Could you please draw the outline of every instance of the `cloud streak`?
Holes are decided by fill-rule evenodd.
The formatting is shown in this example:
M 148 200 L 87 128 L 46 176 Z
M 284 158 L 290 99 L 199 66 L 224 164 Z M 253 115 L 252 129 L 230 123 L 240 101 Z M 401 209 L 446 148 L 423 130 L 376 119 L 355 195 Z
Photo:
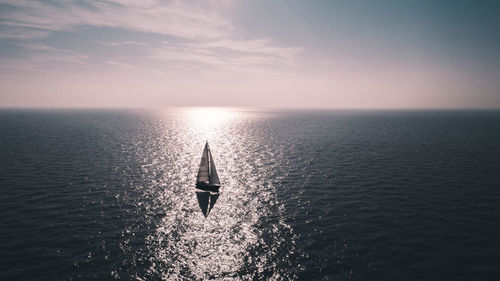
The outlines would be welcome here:
M 2 4 L 9 7 L 9 12 L 1 13 L 0 18 L 1 31 L 0 38 L 24 41 L 23 46 L 32 52 L 29 57 L 46 56 L 49 46 L 44 49 L 37 45 L 30 47 L 31 41 L 64 31 L 77 30 L 82 27 L 104 27 L 148 34 L 155 34 L 164 37 L 163 42 L 145 41 L 134 39 L 118 41 L 98 42 L 101 46 L 120 49 L 133 48 L 142 49 L 142 54 L 136 54 L 133 60 L 136 64 L 140 55 L 144 63 L 149 60 L 163 63 L 163 68 L 179 69 L 195 71 L 249 70 L 254 69 L 268 70 L 296 65 L 298 56 L 304 51 L 300 48 L 276 46 L 270 39 L 234 39 L 233 34 L 235 30 L 231 22 L 219 13 L 218 7 L 225 4 L 221 1 L 165 1 L 153 0 L 133 1 L 70 1 L 54 4 L 37 1 L 6 1 Z M 85 58 L 64 51 L 59 53 L 62 59 L 68 62 L 81 63 Z M 132 65 L 129 58 L 112 57 L 112 53 L 106 60 L 125 65 Z M 55 59 L 56 47 L 52 51 L 52 57 Z M 163 73 L 170 72 L 166 69 L 156 71 Z M 91 58 L 93 54 L 89 53 L 86 58 Z
M 0 21 L 3 26 L 10 27 L 17 27 L 32 28 L 44 31 L 56 31 L 69 30 L 79 26 L 87 26 L 121 28 L 136 31 L 174 36 L 189 39 L 196 39 L 217 38 L 225 34 L 232 29 L 231 24 L 210 10 L 203 10 L 200 5 L 188 5 L 181 1 L 109 1 L 105 2 L 95 1 L 85 1 L 81 2 L 73 1 L 64 2 L 54 5 L 37 1 L 7 1 L 2 4 L 12 7 L 12 11 L 2 15 Z
M 294 65 L 297 57 L 302 51 L 300 48 L 275 47 L 266 40 L 233 41 L 229 39 L 201 42 L 198 44 L 163 44 L 163 46 L 151 48 L 149 58 L 157 60 L 161 60 L 173 63 L 181 63 L 188 64 L 197 63 L 199 67 L 206 68 L 217 68 L 230 69 L 239 68 L 243 70 L 258 67 L 271 69 Z

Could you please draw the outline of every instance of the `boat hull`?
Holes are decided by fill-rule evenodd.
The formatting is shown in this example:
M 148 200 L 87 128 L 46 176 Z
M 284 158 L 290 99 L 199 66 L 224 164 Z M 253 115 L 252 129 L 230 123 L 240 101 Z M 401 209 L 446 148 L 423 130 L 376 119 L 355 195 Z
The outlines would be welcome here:
M 196 184 L 196 188 L 207 191 L 218 192 L 219 192 L 220 185 L 211 185 L 204 182 L 197 182 Z

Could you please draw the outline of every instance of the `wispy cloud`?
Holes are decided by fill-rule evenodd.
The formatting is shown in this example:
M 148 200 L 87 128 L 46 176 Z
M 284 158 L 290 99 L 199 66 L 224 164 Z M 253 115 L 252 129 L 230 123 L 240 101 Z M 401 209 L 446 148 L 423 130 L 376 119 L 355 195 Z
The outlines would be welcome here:
M 0 37 L 24 41 L 24 47 L 32 51 L 31 57 L 36 57 L 40 59 L 50 53 L 53 58 L 60 54 L 61 60 L 78 63 L 85 59 L 78 54 L 47 46 L 33 45 L 34 40 L 62 31 L 75 30 L 80 27 L 102 27 L 113 28 L 146 34 L 155 34 L 164 37 L 163 42 L 142 41 L 138 39 L 101 41 L 96 43 L 102 46 L 122 49 L 131 47 L 143 50 L 139 55 L 144 60 L 163 62 L 163 68 L 176 68 L 196 70 L 238 70 L 261 68 L 272 68 L 296 65 L 298 55 L 304 50 L 294 47 L 278 46 L 268 39 L 234 39 L 234 27 L 229 20 L 219 13 L 218 8 L 225 3 L 221 1 L 181 1 L 177 0 L 167 1 L 154 0 L 98 1 L 66 1 L 59 3 L 21 0 L 17 1 L 7 0 L 2 3 L 10 8 L 8 12 L 0 13 Z M 107 62 L 118 62 L 123 60 L 110 54 Z M 123 65 L 133 65 L 125 60 Z M 170 72 L 164 69 L 156 71 Z M 140 61 L 135 57 L 134 62 Z
M 273 46 L 269 40 L 245 40 L 235 41 L 229 38 L 215 40 L 206 40 L 195 43 L 181 44 L 165 44 L 162 46 L 150 49 L 151 53 L 149 58 L 167 61 L 173 63 L 198 64 L 198 68 L 205 69 L 221 68 L 233 70 L 238 69 L 243 71 L 252 68 L 264 68 L 269 69 L 293 66 L 297 60 L 297 56 L 303 51 L 299 48 L 283 47 Z
M 143 42 L 131 41 L 121 41 L 117 42 L 102 42 L 101 44 L 105 46 L 115 47 L 118 46 L 137 46 L 141 47 L 149 45 L 148 44 Z
M 67 1 L 55 4 L 45 2 L 21 0 L 17 1 L 6 1 L 2 4 L 12 7 L 12 11 L 0 15 L 0 21 L 3 26 L 33 28 L 45 31 L 58 31 L 71 29 L 80 26 L 113 27 L 143 32 L 154 33 L 191 39 L 210 38 L 219 38 L 233 28 L 229 22 L 210 9 L 203 9 L 203 5 L 193 2 L 173 1 L 108 1 L 104 2 L 96 1 Z
M 19 39 L 21 40 L 42 38 L 47 36 L 51 33 L 46 30 L 42 30 L 31 28 L 20 27 L 18 26 L 0 23 L 1 24 L 0 35 L 0 39 Z
M 9 58 L 0 58 L 1 74 L 5 76 L 9 76 L 18 74 L 33 73 L 47 73 L 57 71 L 47 66 L 47 64 L 69 64 L 82 66 L 87 64 L 88 56 L 70 50 L 52 47 L 46 45 L 21 42 L 19 42 L 14 45 L 19 49 L 24 49 L 28 51 L 28 54 L 20 58 L 15 59 Z
M 55 56 L 59 55 L 64 55 L 64 57 L 68 58 L 72 61 L 77 62 L 82 62 L 88 57 L 84 55 L 70 50 L 58 48 L 55 48 L 50 46 L 38 44 L 16 43 L 17 46 L 36 51 L 48 54 L 54 54 Z
M 281 47 L 273 46 L 271 41 L 267 39 L 247 40 L 233 40 L 228 38 L 224 38 L 224 39 L 209 41 L 203 43 L 196 46 L 190 45 L 193 47 L 202 48 L 217 49 L 221 51 L 230 51 L 239 52 L 247 54 L 253 54 L 262 56 L 267 55 L 289 60 L 294 59 L 302 50 L 301 48 L 287 47 Z
M 106 63 L 117 68 L 125 70 L 138 71 L 144 73 L 150 73 L 162 76 L 169 77 L 173 77 L 174 75 L 158 69 L 150 67 L 140 67 L 130 64 L 125 63 L 120 61 L 106 61 Z

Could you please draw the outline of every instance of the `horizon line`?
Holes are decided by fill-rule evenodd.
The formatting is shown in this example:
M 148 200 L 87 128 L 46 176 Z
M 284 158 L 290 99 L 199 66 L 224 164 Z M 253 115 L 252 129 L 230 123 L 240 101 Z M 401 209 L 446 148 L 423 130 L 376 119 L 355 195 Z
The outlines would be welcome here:
M 260 110 L 293 111 L 479 111 L 500 110 L 500 107 L 417 107 L 276 107 L 242 106 L 231 106 L 225 105 L 221 106 L 205 105 L 182 105 L 159 107 L 144 107 L 122 106 L 111 107 L 107 106 L 62 106 L 58 107 L 46 106 L 0 106 L 0 110 L 151 110 L 188 109 L 200 109 L 239 110 L 247 111 Z

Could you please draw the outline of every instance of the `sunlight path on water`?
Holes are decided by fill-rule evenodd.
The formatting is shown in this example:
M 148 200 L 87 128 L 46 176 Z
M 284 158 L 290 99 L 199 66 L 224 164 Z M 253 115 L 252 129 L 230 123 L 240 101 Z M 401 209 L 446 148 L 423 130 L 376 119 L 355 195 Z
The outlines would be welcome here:
M 280 181 L 280 174 L 276 164 L 283 160 L 283 150 L 271 150 L 268 144 L 272 139 L 272 132 L 266 131 L 262 125 L 272 119 L 271 114 L 212 109 L 186 109 L 176 113 L 168 112 L 155 115 L 157 127 L 147 128 L 148 142 L 138 156 L 143 163 L 143 181 L 152 185 L 137 188 L 142 195 L 139 203 L 149 211 L 146 219 L 157 228 L 146 237 L 146 251 L 136 259 L 146 259 L 151 263 L 146 276 L 137 276 L 137 279 L 160 278 L 165 280 L 176 279 L 191 279 L 224 278 L 236 280 L 247 280 L 260 276 L 270 280 L 294 279 L 293 272 L 281 272 L 274 257 L 278 251 L 294 252 L 294 234 L 281 216 L 284 207 L 277 201 L 274 183 Z M 196 174 L 205 140 L 209 141 L 222 186 L 220 196 L 209 216 L 205 218 L 198 205 L 194 186 Z

